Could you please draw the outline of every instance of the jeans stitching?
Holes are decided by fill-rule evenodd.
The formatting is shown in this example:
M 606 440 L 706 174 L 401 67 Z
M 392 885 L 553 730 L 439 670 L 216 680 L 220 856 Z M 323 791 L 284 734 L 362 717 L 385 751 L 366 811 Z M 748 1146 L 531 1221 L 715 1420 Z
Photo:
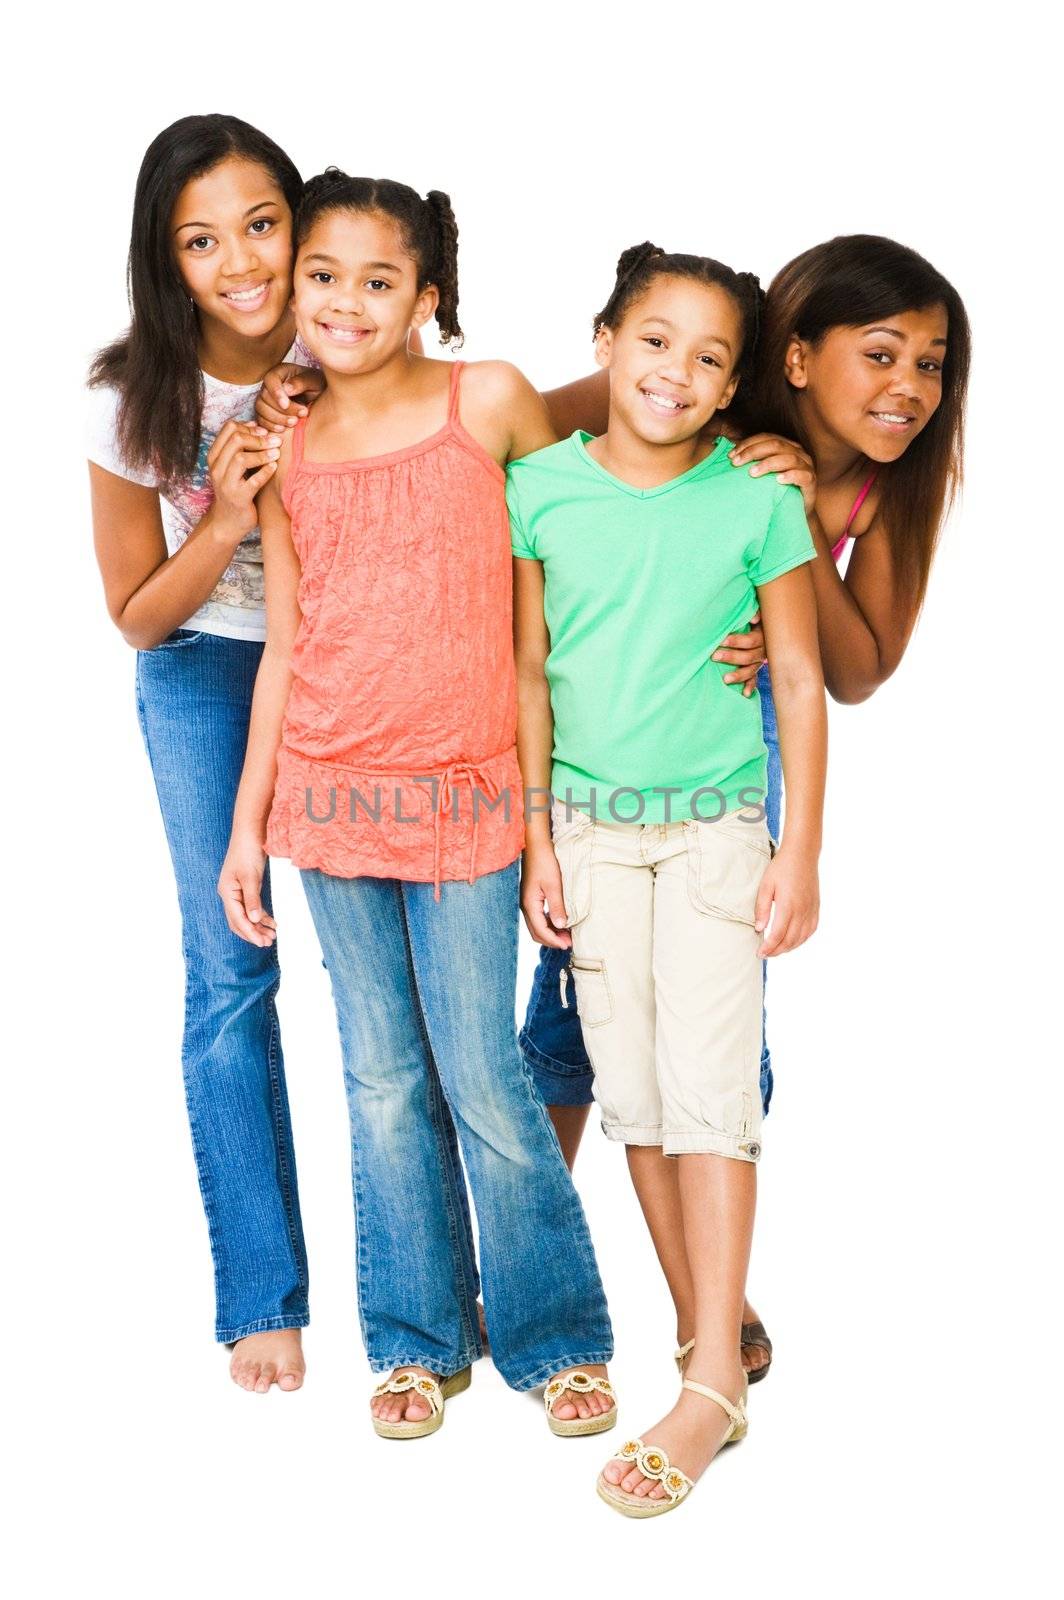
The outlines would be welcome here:
M 565 1353 L 549 1363 L 541 1365 L 519 1380 L 507 1380 L 509 1386 L 520 1393 L 543 1385 L 558 1372 L 589 1365 L 607 1365 L 613 1358 L 614 1351 L 611 1338 L 605 1345 L 588 1353 Z
M 187 1117 L 200 1194 L 206 1220 L 212 1261 L 216 1308 L 220 1308 L 223 1285 L 222 1268 L 222 1240 L 217 1221 L 217 1211 L 207 1177 L 206 1148 L 197 1130 L 197 1118 L 193 1108 L 193 1084 L 189 1064 L 188 1041 L 192 1011 L 193 963 L 184 907 L 181 903 L 179 874 L 175 864 L 173 871 L 178 893 L 182 927 L 182 951 L 185 973 L 181 1060 Z M 135 675 L 135 699 L 142 737 L 165 830 L 166 814 L 156 769 L 143 690 L 142 669 L 144 652 L 138 650 Z M 256 1319 L 236 1326 L 249 1331 L 261 1331 L 274 1327 L 302 1327 L 307 1323 L 304 1306 L 303 1313 Z M 297 1251 L 296 1264 L 301 1289 L 306 1290 L 305 1273 L 301 1270 Z M 197 643 L 208 635 L 200 632 L 181 644 Z M 272 1034 L 268 1049 L 268 1066 L 272 1083 Z M 216 1318 L 216 1338 L 221 1342 L 233 1342 L 231 1337 L 225 1340 L 218 1331 Z M 242 1331 L 237 1337 L 247 1336 Z
M 537 1113 L 545 1123 L 566 1173 L 569 1185 L 569 1207 L 572 1218 L 570 1225 L 570 1248 L 575 1244 L 579 1252 L 579 1262 L 586 1278 L 598 1283 L 602 1311 L 609 1327 L 608 1306 L 584 1208 L 564 1160 L 557 1134 L 548 1112 L 536 1092 L 534 1078 L 522 1054 L 518 1051 L 518 1059 Z
M 444 1185 L 444 1197 L 456 1276 L 463 1291 L 460 1312 L 464 1338 L 467 1345 L 480 1350 L 479 1331 L 474 1332 L 470 1311 L 470 1299 L 475 1303 L 476 1297 L 468 1275 L 468 1266 L 459 1236 L 458 1221 L 454 1204 L 458 1182 L 464 1182 L 460 1170 L 455 1170 L 455 1154 L 446 1130 L 439 1124 L 448 1180 Z M 407 916 L 405 898 L 400 887 L 399 894 L 401 915 L 404 932 L 408 971 L 417 1000 L 417 1024 L 427 1058 L 431 1065 L 429 1083 L 430 1099 L 437 1096 L 446 1104 L 453 1120 L 453 1111 L 435 1063 L 435 1056 L 428 1032 L 424 1001 L 413 955 L 413 943 Z M 459 1199 L 458 1210 L 461 1214 L 464 1234 L 467 1215 Z
M 276 1151 L 281 1182 L 281 1193 L 300 1291 L 305 1298 L 308 1288 L 308 1273 L 301 1225 L 296 1204 L 292 1169 L 289 1159 L 290 1110 L 286 1117 L 287 1095 L 282 1067 L 278 1059 L 279 1023 L 275 1004 L 280 982 L 279 967 L 278 978 L 268 992 L 266 999 L 269 1028 L 267 1051 L 268 1071 L 271 1090 Z
M 248 1323 L 239 1325 L 233 1328 L 216 1330 L 216 1341 L 220 1343 L 232 1344 L 255 1333 L 288 1329 L 302 1328 L 308 1325 L 309 1319 L 306 1313 L 295 1314 L 256 1319 Z

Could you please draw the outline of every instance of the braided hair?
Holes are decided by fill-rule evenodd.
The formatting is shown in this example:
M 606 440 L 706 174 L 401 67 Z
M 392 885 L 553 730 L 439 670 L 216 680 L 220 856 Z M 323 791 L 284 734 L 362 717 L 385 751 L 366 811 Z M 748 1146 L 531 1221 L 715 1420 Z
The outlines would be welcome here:
M 641 297 L 656 278 L 665 276 L 690 279 L 708 286 L 720 287 L 733 298 L 741 314 L 743 333 L 742 344 L 735 361 L 736 368 L 751 361 L 759 340 L 765 295 L 756 275 L 746 272 L 737 273 L 727 266 L 713 259 L 678 253 L 668 253 L 648 240 L 625 250 L 618 260 L 614 287 L 605 305 L 592 320 L 595 337 L 604 328 L 616 329 L 634 303 Z
M 318 217 L 335 210 L 358 214 L 375 213 L 388 217 L 397 225 L 404 248 L 418 265 L 418 292 L 433 284 L 439 296 L 435 317 L 440 330 L 440 343 L 460 347 L 464 337 L 458 320 L 457 225 L 448 194 L 432 190 L 423 198 L 409 186 L 392 180 L 352 177 L 333 165 L 306 182 L 295 220 L 295 244 L 298 251 Z

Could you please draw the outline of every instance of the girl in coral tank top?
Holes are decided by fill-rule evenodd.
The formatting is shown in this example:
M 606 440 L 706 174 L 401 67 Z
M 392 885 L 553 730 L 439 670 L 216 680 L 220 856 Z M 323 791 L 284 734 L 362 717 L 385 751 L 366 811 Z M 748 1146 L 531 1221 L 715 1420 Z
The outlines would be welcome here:
M 298 329 L 328 377 L 326 393 L 283 441 L 278 471 L 260 498 L 268 635 L 255 690 L 249 746 L 220 890 L 232 930 L 253 944 L 272 944 L 277 930 L 259 895 L 267 851 L 299 866 L 333 985 L 350 1107 L 360 1315 L 371 1366 L 387 1376 L 370 1400 L 375 1431 L 389 1437 L 420 1437 L 441 1425 L 445 1398 L 465 1387 L 480 1351 L 477 1274 L 462 1167 L 443 1106 L 450 1109 L 475 1205 L 494 1364 L 516 1390 L 546 1385 L 547 1418 L 554 1433 L 594 1433 L 613 1425 L 616 1412 L 604 1366 L 613 1352 L 609 1319 L 585 1219 L 546 1113 L 524 1070 L 513 1028 L 524 802 L 517 754 L 510 553 L 504 464 L 554 440 L 544 404 L 520 373 L 503 363 L 449 364 L 412 353 L 410 335 L 435 315 L 444 344 L 459 335 L 455 220 L 447 196 L 330 171 L 308 183 L 297 218 L 294 302 Z

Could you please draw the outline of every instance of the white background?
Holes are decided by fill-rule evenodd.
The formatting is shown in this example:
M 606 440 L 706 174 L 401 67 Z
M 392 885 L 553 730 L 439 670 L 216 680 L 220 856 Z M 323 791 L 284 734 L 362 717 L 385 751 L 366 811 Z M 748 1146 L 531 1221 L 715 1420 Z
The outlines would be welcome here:
M 1049 1186 L 1060 1161 L 1055 781 L 1061 716 L 1047 644 L 1057 626 L 1058 259 L 1039 235 L 1056 204 L 1046 145 L 1056 86 L 1035 7 L 1015 4 L 978 23 L 973 7 L 464 7 L 274 6 L 98 7 L 21 24 L 5 82 L 9 437 L 6 474 L 7 1024 L 4 1430 L 10 1454 L 8 1588 L 15 1595 L 451 1594 L 992 1595 L 1048 1591 L 1059 1435 L 1048 1427 L 1059 1362 L 1059 1248 Z M 808 947 L 772 964 L 769 995 L 777 1094 L 767 1133 L 751 1292 L 778 1345 L 772 1376 L 752 1393 L 750 1439 L 714 1465 L 688 1505 L 654 1529 L 610 1514 L 592 1492 L 604 1442 L 549 1438 L 538 1399 L 512 1395 L 485 1362 L 437 1436 L 406 1451 L 372 1436 L 354 1306 L 345 1112 L 330 998 L 296 875 L 283 865 L 275 877 L 285 980 L 280 994 L 314 1294 L 307 1387 L 296 1396 L 252 1397 L 232 1387 L 211 1336 L 211 1268 L 184 1118 L 178 1054 L 182 1007 L 179 926 L 167 852 L 133 710 L 133 655 L 108 621 L 93 560 L 78 392 L 89 353 L 125 325 L 123 278 L 133 184 L 144 146 L 172 118 L 213 109 L 239 114 L 272 134 L 307 175 L 328 163 L 450 191 L 460 224 L 465 355 L 513 358 L 544 388 L 589 368 L 589 317 L 605 298 L 619 250 L 646 237 L 770 274 L 798 250 L 838 232 L 879 231 L 916 246 L 957 283 L 976 336 L 966 494 L 946 533 L 921 624 L 898 675 L 861 708 L 833 708 L 821 930 Z M 612 1301 L 623 1431 L 645 1430 L 672 1402 L 670 1308 L 616 1150 L 591 1129 L 577 1171 Z M 519 1000 L 526 996 L 535 950 L 523 940 Z

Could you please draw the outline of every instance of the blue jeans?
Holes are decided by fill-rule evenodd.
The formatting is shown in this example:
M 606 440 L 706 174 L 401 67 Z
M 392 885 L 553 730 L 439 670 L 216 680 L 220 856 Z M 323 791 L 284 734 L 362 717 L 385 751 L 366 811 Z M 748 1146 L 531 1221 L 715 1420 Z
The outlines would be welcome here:
M 235 795 L 244 760 L 252 694 L 262 644 L 179 629 L 157 648 L 137 654 L 136 695 L 139 723 L 152 769 L 177 883 L 186 977 L 182 1065 L 192 1140 L 214 1262 L 217 1339 L 230 1343 L 252 1332 L 305 1325 L 308 1320 L 308 1273 L 297 1194 L 295 1163 L 275 1000 L 280 978 L 277 948 L 254 948 L 230 932 L 215 886 L 229 839 Z M 263 881 L 263 904 L 270 907 L 269 874 Z
M 574 1106 L 591 1104 L 593 1072 L 584 1047 L 573 984 L 568 985 L 568 1007 L 562 1005 L 560 982 L 570 957 L 570 951 L 542 945 L 519 1042 L 539 1095 L 547 1105 Z M 774 841 L 780 838 L 782 780 L 776 714 L 767 664 L 762 666 L 757 681 L 763 720 L 763 734 L 768 754 L 766 812 L 769 831 Z M 763 1026 L 761 1089 L 764 1115 L 768 1113 L 773 1087 L 771 1056 Z M 767 962 L 763 962 L 763 973 L 767 978 Z
M 493 1361 L 509 1386 L 521 1390 L 535 1387 L 563 1368 L 608 1360 L 613 1352 L 610 1320 L 584 1215 L 550 1122 L 516 1046 L 514 1020 L 519 904 L 516 863 L 474 882 L 446 881 L 436 904 L 432 884 L 360 877 L 348 879 L 304 869 L 302 878 L 333 986 L 350 1114 L 359 1308 L 367 1354 L 375 1372 L 413 1363 L 445 1376 L 464 1368 L 481 1354 L 475 1301 L 477 1282 L 469 1214 L 458 1154 L 439 1137 L 439 1107 L 444 1100 L 452 1113 L 475 1207 Z

